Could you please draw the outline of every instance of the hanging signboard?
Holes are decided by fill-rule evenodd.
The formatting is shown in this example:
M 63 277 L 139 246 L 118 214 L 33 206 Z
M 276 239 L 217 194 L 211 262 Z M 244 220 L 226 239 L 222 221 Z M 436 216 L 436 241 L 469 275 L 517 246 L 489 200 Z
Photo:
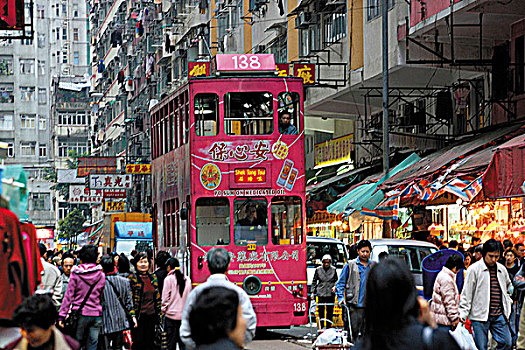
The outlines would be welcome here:
M 91 173 L 96 174 L 109 174 L 116 173 L 117 169 L 117 162 L 115 157 L 81 157 L 77 159 L 77 176 L 81 177 L 83 176 L 87 176 Z
M 104 198 L 125 198 L 126 196 L 126 189 L 104 189 L 92 190 L 90 189 L 92 197 L 93 196 L 100 196 Z
M 91 190 L 102 189 L 132 189 L 132 174 L 89 174 L 89 187 Z
M 104 207 L 104 211 L 107 213 L 124 212 L 126 211 L 126 202 L 124 201 L 118 201 L 106 200 Z
M 24 26 L 24 0 L 2 0 L 0 3 L 0 30 L 22 30 Z
M 276 65 L 276 71 L 278 72 L 278 76 L 282 77 L 286 77 L 289 76 L 289 72 L 290 66 L 288 63 L 279 63 L 277 64 Z
M 217 72 L 224 71 L 232 72 L 247 71 L 276 71 L 275 59 L 273 54 L 217 54 L 215 57 L 215 68 Z
M 306 85 L 314 85 L 315 83 L 315 72 L 316 68 L 315 64 L 314 64 L 297 63 L 293 64 L 293 76 L 298 77 L 303 79 L 303 84 Z
M 188 62 L 188 78 L 207 77 L 210 75 L 210 62 L 190 62 L 192 61 Z
M 54 237 L 54 233 L 53 229 L 43 228 L 39 228 L 41 229 L 36 229 L 36 236 L 37 240 L 42 240 L 53 239 Z
M 151 164 L 127 164 L 126 167 L 126 173 L 131 174 L 151 174 Z
M 351 160 L 351 157 L 353 149 L 353 133 L 345 136 L 330 140 L 314 145 L 315 162 L 315 166 L 318 167 L 332 165 Z
M 72 203 L 79 204 L 77 203 L 84 204 L 94 204 L 103 202 L 103 198 L 102 193 L 98 194 L 96 193 L 92 193 L 89 188 L 87 188 L 83 185 L 69 185 L 69 202 Z

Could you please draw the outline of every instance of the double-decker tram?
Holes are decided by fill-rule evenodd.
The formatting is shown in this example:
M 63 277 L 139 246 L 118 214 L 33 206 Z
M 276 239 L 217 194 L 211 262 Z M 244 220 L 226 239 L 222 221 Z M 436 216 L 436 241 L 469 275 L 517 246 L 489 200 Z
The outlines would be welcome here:
M 232 258 L 227 278 L 248 292 L 257 315 L 257 326 L 262 327 L 278 327 L 305 324 L 307 319 L 306 274 L 305 206 L 303 88 L 302 79 L 277 76 L 273 55 L 216 55 L 210 76 L 189 80 L 186 84 L 164 99 L 151 110 L 152 126 L 152 187 L 157 249 L 169 249 L 182 261 L 185 272 L 189 274 L 194 285 L 204 283 L 210 274 L 206 266 L 206 254 L 212 247 L 224 247 Z

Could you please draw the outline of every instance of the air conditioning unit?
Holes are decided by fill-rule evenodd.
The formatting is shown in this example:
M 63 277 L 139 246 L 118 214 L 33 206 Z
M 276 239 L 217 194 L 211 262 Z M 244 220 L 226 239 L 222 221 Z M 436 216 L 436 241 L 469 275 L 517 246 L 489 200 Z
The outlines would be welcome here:
M 312 24 L 315 23 L 315 18 L 311 12 L 302 12 L 295 18 L 296 24 L 296 28 L 301 29 L 306 28 Z

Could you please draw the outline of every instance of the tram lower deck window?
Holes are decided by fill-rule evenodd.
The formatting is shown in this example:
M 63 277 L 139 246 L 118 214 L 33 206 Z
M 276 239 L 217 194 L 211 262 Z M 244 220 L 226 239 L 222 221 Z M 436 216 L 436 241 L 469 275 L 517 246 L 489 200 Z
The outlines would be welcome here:
M 213 93 L 204 93 L 195 95 L 194 102 L 195 126 L 196 134 L 199 136 L 216 136 L 218 132 L 218 122 L 219 118 L 218 107 L 218 96 Z
M 237 198 L 234 202 L 234 213 L 235 223 L 234 227 L 235 245 L 245 245 L 251 242 L 255 241 L 257 245 L 266 245 L 268 242 L 267 203 L 266 199 Z
M 294 196 L 277 196 L 272 199 L 271 206 L 271 223 L 272 243 L 278 245 L 284 245 L 301 244 L 303 238 L 301 201 L 300 197 Z
M 199 246 L 229 245 L 230 240 L 230 235 L 229 231 L 230 223 L 230 209 L 228 198 L 199 198 L 196 202 L 196 220 L 197 242 Z
M 226 94 L 224 99 L 225 111 L 224 120 L 226 133 L 229 135 L 268 135 L 273 133 L 273 126 L 274 122 L 273 111 L 273 97 L 271 93 L 267 92 L 232 92 Z

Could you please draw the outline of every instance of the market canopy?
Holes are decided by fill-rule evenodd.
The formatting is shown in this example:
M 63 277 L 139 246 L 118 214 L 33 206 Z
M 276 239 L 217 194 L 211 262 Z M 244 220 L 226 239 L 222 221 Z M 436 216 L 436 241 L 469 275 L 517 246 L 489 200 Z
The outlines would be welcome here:
M 525 135 L 520 135 L 501 145 L 495 148 L 495 152 L 488 168 L 482 179 L 483 187 L 483 191 L 486 198 L 502 198 L 524 196 L 525 194 L 522 189 L 525 179 Z
M 152 239 L 152 222 L 116 222 L 115 224 L 116 234 L 118 238 L 125 239 Z
M 365 183 L 359 185 L 335 202 L 326 208 L 329 213 L 338 214 L 350 209 L 354 210 L 362 210 L 363 208 L 374 209 L 384 198 L 384 192 L 378 189 L 378 186 L 390 177 L 400 173 L 412 165 L 421 160 L 421 159 L 417 154 L 413 153 L 408 157 L 395 167 L 390 170 L 388 174 L 380 178 L 377 182 Z
M 388 190 L 396 188 L 403 185 L 408 185 L 411 183 L 426 179 L 448 168 L 450 164 L 463 158 L 479 150 L 488 144 L 513 133 L 520 129 L 522 125 L 514 125 L 508 127 L 500 128 L 491 132 L 475 136 L 474 138 L 467 142 L 457 143 L 447 147 L 426 157 L 418 162 L 402 173 L 392 176 L 381 184 L 380 188 L 384 190 Z

